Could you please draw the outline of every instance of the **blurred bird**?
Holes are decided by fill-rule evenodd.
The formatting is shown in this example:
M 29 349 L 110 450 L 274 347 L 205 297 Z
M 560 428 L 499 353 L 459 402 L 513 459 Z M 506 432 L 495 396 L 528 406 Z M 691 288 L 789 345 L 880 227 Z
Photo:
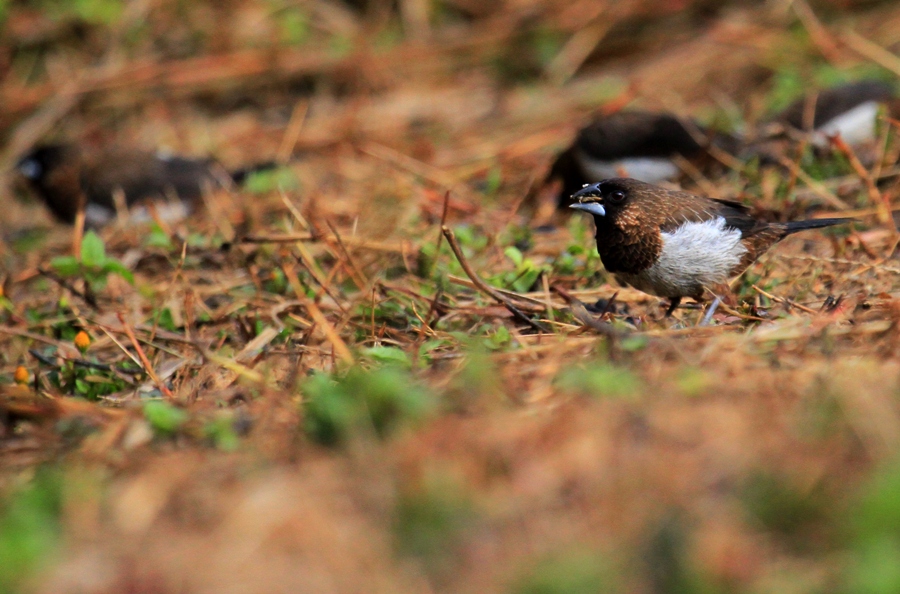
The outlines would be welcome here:
M 798 140 L 805 139 L 820 153 L 828 149 L 831 137 L 839 136 L 849 146 L 853 147 L 864 164 L 870 164 L 876 157 L 873 144 L 876 139 L 878 117 L 883 113 L 895 117 L 900 116 L 900 104 L 891 85 L 876 80 L 863 80 L 833 87 L 798 99 L 762 126 L 757 139 L 747 143 L 742 156 L 746 158 L 758 156 L 762 164 L 775 164 L 784 162 L 790 147 L 795 146 Z
M 121 191 L 125 206 L 130 207 L 148 200 L 170 200 L 176 207 L 173 216 L 185 216 L 200 197 L 205 189 L 241 182 L 251 173 L 277 167 L 276 162 L 265 162 L 228 172 L 213 159 L 195 159 L 131 149 L 110 148 L 102 151 L 86 150 L 72 144 L 48 144 L 37 147 L 19 161 L 15 168 L 58 220 L 70 224 L 74 222 L 79 209 L 84 208 L 86 225 L 96 228 L 105 224 L 117 215 L 116 193 Z
M 629 178 L 613 178 L 586 186 L 574 194 L 572 208 L 592 214 L 596 227 L 596 243 L 604 267 L 621 282 L 650 294 L 670 299 L 669 316 L 685 296 L 701 301 L 705 290 L 723 286 L 732 277 L 738 275 L 774 244 L 793 233 L 851 222 L 849 218 L 818 219 L 784 223 L 768 223 L 752 217 L 747 207 L 737 202 L 715 199 L 663 188 Z
M 871 80 L 864 80 L 838 86 L 821 91 L 816 95 L 796 100 L 773 120 L 800 132 L 812 129 L 812 142 L 819 146 L 828 146 L 828 136 L 840 135 L 847 144 L 853 145 L 875 139 L 877 119 L 879 111 L 895 99 L 893 87 L 884 82 Z
M 546 185 L 558 179 L 562 182 L 556 205 L 561 209 L 570 203 L 570 197 L 585 184 L 624 174 L 636 179 L 650 183 L 655 183 L 676 178 L 681 174 L 681 169 L 672 158 L 678 156 L 691 162 L 701 168 L 715 161 L 710 154 L 711 146 L 730 153 L 737 149 L 738 141 L 735 137 L 707 129 L 690 120 L 683 120 L 671 114 L 635 110 L 623 111 L 599 117 L 579 131 L 572 145 L 556 158 L 545 181 Z

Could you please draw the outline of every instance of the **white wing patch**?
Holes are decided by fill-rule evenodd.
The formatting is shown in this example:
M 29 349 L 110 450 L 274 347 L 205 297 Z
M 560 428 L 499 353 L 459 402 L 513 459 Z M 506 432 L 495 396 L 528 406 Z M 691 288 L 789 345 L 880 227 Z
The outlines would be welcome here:
M 654 183 L 671 179 L 677 176 L 681 172 L 671 159 L 661 157 L 657 158 L 632 157 L 614 161 L 605 161 L 593 159 L 578 151 L 576 156 L 583 173 L 587 178 L 596 181 L 621 176 L 621 171 L 625 170 L 626 176 L 648 183 Z
M 861 104 L 846 112 L 830 120 L 815 130 L 813 144 L 820 147 L 824 147 L 828 145 L 827 137 L 839 134 L 848 145 L 856 145 L 874 139 L 876 135 L 876 124 L 879 108 L 879 103 L 875 101 L 870 101 Z
M 702 222 L 687 222 L 670 233 L 661 233 L 663 245 L 659 259 L 652 267 L 637 274 L 617 274 L 622 280 L 640 290 L 663 297 L 692 296 L 702 293 L 704 288 L 727 281 L 731 273 L 747 250 L 741 242 L 741 234 L 738 229 L 726 228 L 725 218 L 718 217 Z

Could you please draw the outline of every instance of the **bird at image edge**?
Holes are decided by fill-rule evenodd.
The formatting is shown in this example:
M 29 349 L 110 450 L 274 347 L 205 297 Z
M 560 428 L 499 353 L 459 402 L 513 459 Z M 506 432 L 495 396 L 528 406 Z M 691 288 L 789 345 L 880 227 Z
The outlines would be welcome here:
M 892 85 L 876 80 L 862 80 L 825 89 L 797 99 L 783 111 L 759 127 L 754 139 L 748 141 L 739 153 L 742 160 L 758 157 L 762 165 L 777 165 L 794 158 L 800 142 L 809 142 L 818 155 L 826 155 L 831 152 L 831 137 L 839 136 L 846 145 L 852 146 L 857 157 L 868 167 L 883 156 L 877 141 L 880 116 L 885 115 L 895 119 L 900 115 L 900 105 Z
M 571 208 L 592 214 L 595 223 L 597 248 L 604 266 L 618 281 L 650 294 L 670 299 L 670 306 L 666 314 L 670 315 L 685 296 L 701 301 L 705 290 L 724 285 L 729 279 L 741 273 L 774 244 L 793 233 L 852 222 L 852 218 L 830 218 L 781 223 L 770 223 L 754 218 L 747 207 L 737 202 L 715 199 L 663 188 L 629 178 L 612 178 L 585 187 L 573 194 Z
M 278 167 L 276 162 L 265 162 L 228 172 L 212 159 L 196 159 L 119 147 L 111 147 L 104 150 L 85 150 L 73 144 L 48 144 L 37 147 L 18 161 L 17 171 L 58 220 L 71 224 L 85 200 L 86 225 L 93 227 L 102 226 L 116 216 L 115 192 L 122 191 L 126 206 L 130 207 L 147 200 L 163 200 L 176 195 L 183 210 L 188 210 L 201 197 L 205 187 L 218 187 L 225 183 L 241 183 L 250 173 Z

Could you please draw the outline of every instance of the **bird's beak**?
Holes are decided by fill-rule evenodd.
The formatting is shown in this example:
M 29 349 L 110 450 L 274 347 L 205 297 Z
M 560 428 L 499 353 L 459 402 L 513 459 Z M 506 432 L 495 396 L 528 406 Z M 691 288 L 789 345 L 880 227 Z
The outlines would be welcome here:
M 594 184 L 586 185 L 572 195 L 571 198 L 573 200 L 579 200 L 582 198 L 589 196 L 595 197 L 600 195 L 600 182 Z
M 21 175 L 28 179 L 33 180 L 39 178 L 41 171 L 41 166 L 35 159 L 24 159 L 17 164 L 16 168 Z
M 570 208 L 584 211 L 597 216 L 605 216 L 606 212 L 602 204 L 595 202 L 589 202 L 585 203 L 574 203 L 570 205 Z

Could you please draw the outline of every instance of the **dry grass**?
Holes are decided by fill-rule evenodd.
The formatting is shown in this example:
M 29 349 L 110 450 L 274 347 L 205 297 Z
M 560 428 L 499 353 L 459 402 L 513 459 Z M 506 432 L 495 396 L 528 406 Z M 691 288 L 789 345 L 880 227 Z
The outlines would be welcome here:
M 18 5 L 7 6 L 0 86 L 5 166 L 39 138 L 56 137 L 210 153 L 233 165 L 295 153 L 285 170 L 246 188 L 209 195 L 201 212 L 182 224 L 114 224 L 101 232 L 107 253 L 134 273 L 134 285 L 114 274 L 102 288 L 56 274 L 50 258 L 72 253 L 71 230 L 52 223 L 39 205 L 3 195 L 0 325 L 0 558 L 0 592 L 146 592 L 891 592 L 897 537 L 893 460 L 900 442 L 897 231 L 877 216 L 897 200 L 897 185 L 873 187 L 873 173 L 845 158 L 828 171 L 802 160 L 792 175 L 738 171 L 688 184 L 714 195 L 745 198 L 772 216 L 790 217 L 847 203 L 863 221 L 851 234 L 808 234 L 783 242 L 734 284 L 743 306 L 717 315 L 713 327 L 695 327 L 703 312 L 684 308 L 665 321 L 658 299 L 611 284 L 594 255 L 587 221 L 575 218 L 546 233 L 532 232 L 518 205 L 541 178 L 550 158 L 592 110 L 625 101 L 750 126 L 797 89 L 799 81 L 892 70 L 900 10 L 888 3 L 742 6 L 705 3 L 527 1 L 484 7 L 464 0 L 439 4 L 401 0 L 396 9 L 375 1 L 366 13 L 326 1 L 280 6 L 247 1 L 216 7 L 197 4 L 178 16 L 172 3 L 137 3 L 104 25 L 50 16 Z M 586 328 L 564 295 L 589 303 L 616 293 L 615 332 Z M 84 354 L 72 342 L 80 329 L 93 338 Z M 24 386 L 12 381 L 19 365 L 29 373 Z M 469 272 L 450 247 L 453 236 Z

